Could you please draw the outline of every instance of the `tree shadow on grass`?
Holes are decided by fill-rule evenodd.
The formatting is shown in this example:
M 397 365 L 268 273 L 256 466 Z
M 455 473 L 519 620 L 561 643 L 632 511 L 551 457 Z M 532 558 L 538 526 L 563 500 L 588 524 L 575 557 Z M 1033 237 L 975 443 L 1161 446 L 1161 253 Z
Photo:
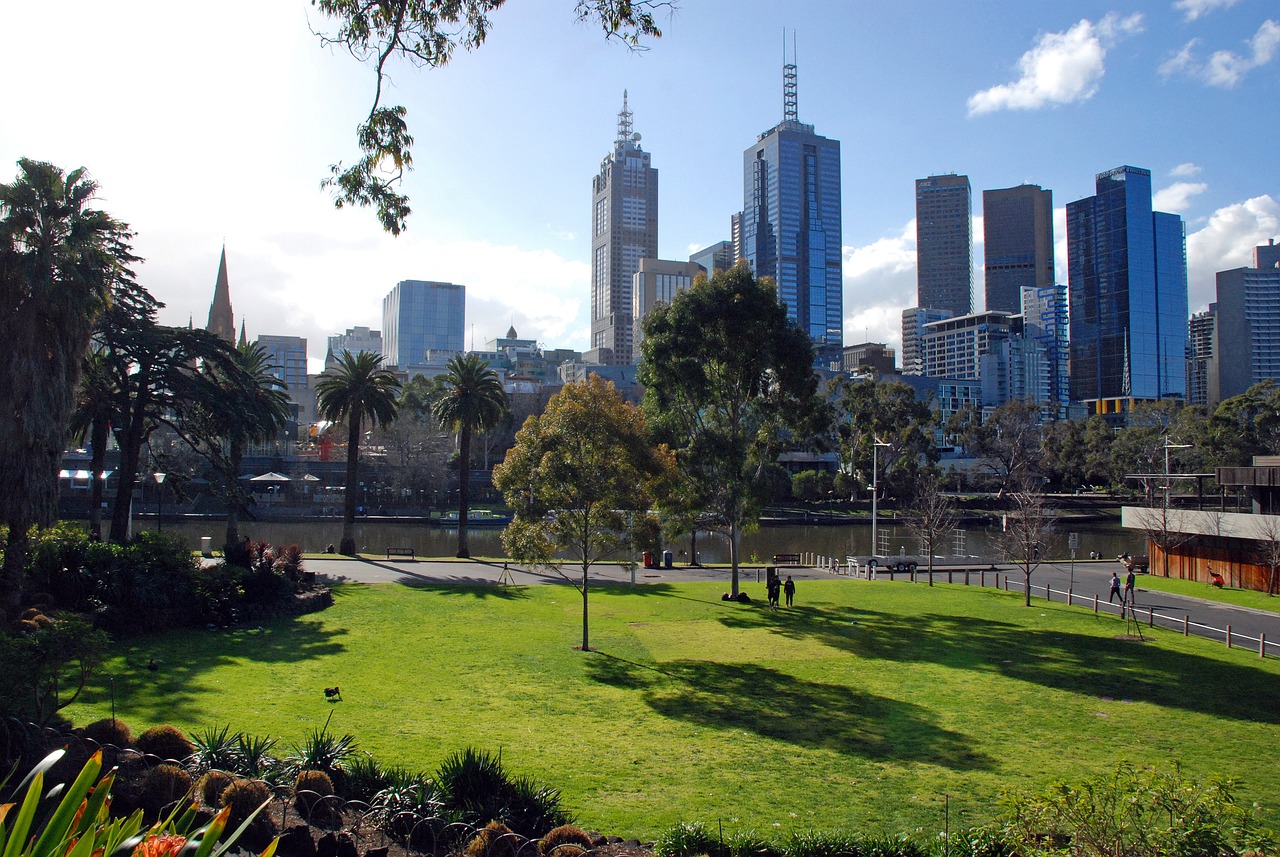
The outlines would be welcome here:
M 650 666 L 598 652 L 587 664 L 588 677 L 604 684 L 639 692 L 654 711 L 666 717 L 727 730 L 749 731 L 765 738 L 880 761 L 918 761 L 963 771 L 995 769 L 995 759 L 972 749 L 974 741 L 964 734 L 942 728 L 927 708 L 866 693 L 849 686 L 806 681 L 775 669 L 751 664 L 729 664 L 684 660 Z
M 1093 621 L 1110 622 L 1116 634 L 1103 636 L 1037 628 L 979 617 L 929 613 L 908 615 L 853 608 L 805 607 L 774 613 L 743 609 L 720 617 L 726 627 L 764 629 L 786 636 L 813 640 L 860 657 L 887 661 L 932 663 L 954 668 L 985 672 L 1068 692 L 1136 701 L 1250 722 L 1280 723 L 1280 682 L 1273 673 L 1230 662 L 1118 638 L 1125 626 L 1105 616 Z M 1045 605 L 1042 610 L 1067 610 L 1066 606 Z
M 220 667 L 247 661 L 264 670 L 282 670 L 290 665 L 341 654 L 347 649 L 341 638 L 347 629 L 326 629 L 319 623 L 286 619 L 259 626 L 229 629 L 173 631 L 124 642 L 121 656 L 109 662 L 88 681 L 82 701 L 91 704 L 114 698 L 123 702 L 142 719 L 152 723 L 180 720 L 199 721 L 204 717 L 202 704 L 221 689 L 204 678 L 207 673 Z M 322 687 L 315 688 L 317 702 L 323 702 Z
M 410 579 L 403 579 L 396 582 L 410 589 L 458 598 L 471 598 L 479 600 L 494 599 L 513 601 L 528 599 L 527 586 L 518 584 L 512 585 L 496 584 L 494 581 L 482 578 L 459 578 L 447 583 Z

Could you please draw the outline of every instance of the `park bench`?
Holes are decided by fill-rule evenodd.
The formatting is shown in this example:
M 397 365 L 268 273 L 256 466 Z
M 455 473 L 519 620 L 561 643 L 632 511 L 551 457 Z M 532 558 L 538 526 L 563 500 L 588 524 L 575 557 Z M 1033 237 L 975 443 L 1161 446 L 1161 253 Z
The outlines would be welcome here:
M 389 560 L 393 556 L 406 556 L 412 559 L 416 559 L 415 550 L 410 547 L 388 547 L 386 550 L 386 556 Z
M 773 565 L 778 566 L 800 566 L 800 553 L 783 553 L 773 555 Z

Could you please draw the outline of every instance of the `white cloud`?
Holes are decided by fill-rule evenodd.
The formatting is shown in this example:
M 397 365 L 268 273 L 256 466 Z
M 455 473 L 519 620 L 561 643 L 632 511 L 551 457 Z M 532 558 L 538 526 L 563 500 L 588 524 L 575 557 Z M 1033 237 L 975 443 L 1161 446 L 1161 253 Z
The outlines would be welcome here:
M 1007 109 L 1037 109 L 1047 105 L 1073 103 L 1086 100 L 1094 94 L 1104 73 L 1106 52 L 1121 37 L 1142 31 L 1142 15 L 1137 13 L 1124 17 L 1111 12 L 1098 22 L 1083 19 L 1065 32 L 1042 34 L 1033 48 L 1023 54 L 1018 63 L 1022 75 L 1018 80 L 980 91 L 969 98 L 968 109 L 971 116 Z
M 1207 183 L 1178 182 L 1166 188 L 1161 189 L 1153 195 L 1152 206 L 1153 210 L 1180 214 L 1188 208 L 1193 197 L 1206 191 L 1208 187 Z
M 1202 171 L 1201 167 L 1193 163 L 1188 162 L 1180 164 L 1172 169 L 1169 174 L 1174 177 L 1191 177 L 1197 175 Z
M 1272 62 L 1280 53 L 1280 21 L 1268 20 L 1262 23 L 1254 35 L 1247 42 L 1248 49 L 1243 55 L 1227 50 L 1220 50 L 1213 53 L 1206 62 L 1201 63 L 1193 51 L 1200 40 L 1194 38 L 1159 66 L 1158 72 L 1165 77 L 1181 74 L 1198 79 L 1209 85 L 1224 88 L 1232 88 L 1239 84 L 1249 72 Z
M 1219 8 L 1228 8 L 1235 5 L 1238 0 L 1178 0 L 1174 4 L 1174 8 L 1183 12 L 1186 21 L 1193 21 Z
M 916 303 L 916 227 L 914 219 L 907 223 L 900 233 L 859 247 L 843 247 L 845 340 L 848 344 L 869 341 L 883 342 L 901 351 L 901 314 L 903 309 Z
M 1218 209 L 1213 213 L 1203 228 L 1187 236 L 1189 304 L 1192 311 L 1200 311 L 1217 298 L 1215 272 L 1253 265 L 1253 249 L 1271 238 L 1280 237 L 1280 203 L 1267 194 Z

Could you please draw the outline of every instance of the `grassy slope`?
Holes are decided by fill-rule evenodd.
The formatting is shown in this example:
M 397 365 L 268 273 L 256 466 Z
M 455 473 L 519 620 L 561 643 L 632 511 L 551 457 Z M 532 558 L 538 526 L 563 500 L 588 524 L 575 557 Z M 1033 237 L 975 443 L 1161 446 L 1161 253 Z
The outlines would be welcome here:
M 896 832 L 941 829 L 942 795 L 951 794 L 952 824 L 974 822 L 993 816 L 999 791 L 1105 769 L 1121 758 L 1145 764 L 1177 759 L 1195 776 L 1215 772 L 1244 779 L 1243 796 L 1262 802 L 1269 823 L 1280 824 L 1280 784 L 1271 774 L 1280 762 L 1280 662 L 1167 632 L 1146 645 L 1118 640 L 1119 621 L 1056 604 L 1022 608 L 1019 595 L 959 586 L 911 587 L 842 580 L 802 584 L 794 611 L 721 603 L 716 583 L 594 590 L 591 653 L 579 653 L 581 599 L 569 588 L 344 586 L 329 612 L 243 631 L 179 633 L 127 643 L 103 673 L 115 676 L 116 711 L 136 729 L 162 721 L 190 729 L 219 724 L 295 742 L 331 713 L 321 689 L 338 683 L 344 692 L 330 728 L 352 734 L 381 761 L 431 771 L 447 752 L 469 745 L 502 751 L 508 768 L 559 787 L 583 824 L 613 833 L 648 836 L 679 819 L 723 820 L 727 830 L 858 827 Z M 110 713 L 105 683 L 69 712 L 79 723 Z M 144 669 L 153 655 L 162 669 Z

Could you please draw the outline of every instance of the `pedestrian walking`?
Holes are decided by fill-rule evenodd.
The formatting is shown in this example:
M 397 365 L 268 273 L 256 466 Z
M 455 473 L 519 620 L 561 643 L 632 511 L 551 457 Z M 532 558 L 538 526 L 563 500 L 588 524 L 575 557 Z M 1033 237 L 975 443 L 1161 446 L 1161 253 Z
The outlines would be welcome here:
M 793 599 L 796 587 L 790 575 L 788 575 L 783 588 L 785 595 L 785 600 L 786 606 L 791 607 L 793 603 Z
M 1130 569 L 1126 577 L 1122 603 L 1127 602 L 1131 605 L 1135 605 L 1135 587 L 1136 579 L 1134 571 Z
M 1110 604 L 1116 596 L 1121 596 L 1122 604 L 1124 603 L 1124 596 L 1121 595 L 1121 582 L 1117 573 L 1113 571 L 1113 575 L 1111 579 L 1109 601 Z

